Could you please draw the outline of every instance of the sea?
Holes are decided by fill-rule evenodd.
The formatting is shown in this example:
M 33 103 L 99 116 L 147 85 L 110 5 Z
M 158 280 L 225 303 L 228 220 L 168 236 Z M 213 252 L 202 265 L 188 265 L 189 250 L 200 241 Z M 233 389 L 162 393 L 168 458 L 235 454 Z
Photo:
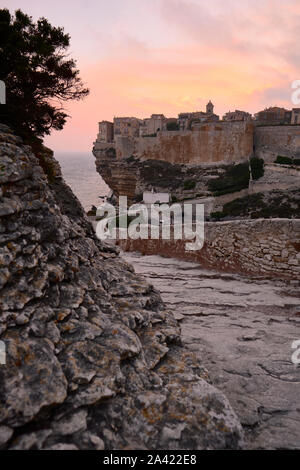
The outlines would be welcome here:
M 54 155 L 59 162 L 61 166 L 63 176 L 66 182 L 71 188 L 80 201 L 85 211 L 88 211 L 93 205 L 97 207 L 103 201 L 100 198 L 108 195 L 110 190 L 102 178 L 96 170 L 95 162 L 95 158 L 91 152 L 55 152 Z

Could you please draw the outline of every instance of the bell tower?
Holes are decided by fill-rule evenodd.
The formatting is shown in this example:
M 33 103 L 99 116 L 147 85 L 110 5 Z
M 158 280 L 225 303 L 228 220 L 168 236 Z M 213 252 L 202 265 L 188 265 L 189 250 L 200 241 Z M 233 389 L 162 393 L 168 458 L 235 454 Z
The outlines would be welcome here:
M 213 114 L 214 110 L 214 106 L 210 100 L 206 106 L 206 113 L 209 114 Z

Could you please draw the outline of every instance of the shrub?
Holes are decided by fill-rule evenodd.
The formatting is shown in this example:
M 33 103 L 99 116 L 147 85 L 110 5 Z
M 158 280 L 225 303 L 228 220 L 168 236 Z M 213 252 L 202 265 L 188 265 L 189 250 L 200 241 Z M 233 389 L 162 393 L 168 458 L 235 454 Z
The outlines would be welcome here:
M 283 156 L 278 155 L 274 163 L 280 164 L 291 165 L 300 165 L 300 159 L 294 159 L 289 157 Z
M 168 124 L 167 122 L 166 129 L 169 131 L 175 131 L 179 130 L 179 125 L 175 122 L 169 122 Z
M 220 211 L 215 211 L 217 212 L 213 212 L 209 215 L 213 218 L 219 220 L 222 218 L 223 218 L 227 215 L 225 213 Z
M 289 157 L 283 156 L 278 155 L 274 163 L 290 165 L 293 164 L 293 159 Z
M 290 194 L 271 194 L 268 196 L 262 193 L 253 194 L 242 198 L 238 198 L 228 203 L 224 204 L 222 212 L 215 212 L 210 214 L 212 218 L 219 220 L 225 217 L 251 217 L 252 219 L 261 218 L 272 218 L 276 217 L 281 218 L 299 218 L 300 214 L 300 206 L 299 191 L 295 191 Z
M 184 182 L 184 190 L 191 190 L 195 188 L 196 184 L 196 182 L 194 181 L 188 180 Z
M 264 174 L 264 160 L 260 158 L 256 157 L 254 157 L 250 159 L 250 162 L 251 172 L 253 180 L 257 180 L 263 176 Z
M 208 187 L 211 192 L 213 192 L 214 196 L 217 196 L 238 191 L 243 189 L 248 188 L 250 176 L 249 166 L 248 163 L 240 163 L 242 164 L 233 165 L 229 166 L 224 174 L 215 179 L 213 179 L 208 183 Z

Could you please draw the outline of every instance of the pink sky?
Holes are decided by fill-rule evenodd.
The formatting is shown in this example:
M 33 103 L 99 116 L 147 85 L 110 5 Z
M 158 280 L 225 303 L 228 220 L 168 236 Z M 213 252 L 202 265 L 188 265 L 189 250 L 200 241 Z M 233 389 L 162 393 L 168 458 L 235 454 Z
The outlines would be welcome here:
M 45 143 L 56 151 L 90 151 L 97 132 L 97 123 L 101 120 L 112 120 L 114 116 L 129 116 L 146 117 L 153 113 L 163 113 L 169 117 L 175 117 L 180 112 L 202 110 L 210 98 L 215 105 L 215 112 L 221 116 L 229 110 L 240 109 L 253 113 L 267 106 L 276 105 L 292 108 L 291 97 L 291 81 L 300 78 L 300 0 L 290 0 L 203 0 L 52 0 L 46 3 L 39 0 L 13 1 L 7 0 L 4 5 L 12 11 L 20 8 L 35 19 L 45 15 L 54 26 L 63 26 L 71 36 L 70 55 L 76 59 L 82 78 L 91 91 L 89 97 L 83 101 L 67 104 L 67 110 L 71 117 L 63 130 L 46 138 Z

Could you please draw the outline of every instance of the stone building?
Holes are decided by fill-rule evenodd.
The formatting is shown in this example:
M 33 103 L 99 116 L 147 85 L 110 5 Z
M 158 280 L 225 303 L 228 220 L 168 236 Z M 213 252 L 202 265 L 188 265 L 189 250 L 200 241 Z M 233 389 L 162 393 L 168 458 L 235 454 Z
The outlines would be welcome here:
M 285 109 L 286 108 L 275 107 L 277 106 L 273 107 L 270 107 L 263 110 L 255 114 L 255 117 L 258 122 L 262 124 L 278 125 L 289 124 L 291 123 L 292 113 L 293 112 Z
M 100 142 L 111 142 L 113 141 L 114 133 L 114 127 L 112 122 L 106 121 L 103 121 L 99 122 L 99 132 L 97 136 L 97 141 Z
M 147 118 L 142 121 L 140 125 L 139 131 L 139 135 L 142 136 L 151 135 L 155 134 L 159 131 L 163 130 L 165 126 L 166 117 L 162 114 L 152 114 L 150 118 Z
M 164 122 L 163 129 L 164 130 L 179 130 L 179 127 L 177 118 L 166 118 Z
M 291 124 L 300 124 L 300 108 L 294 108 L 292 109 Z
M 252 118 L 251 114 L 247 112 L 239 110 L 236 110 L 232 112 L 231 111 L 227 112 L 223 117 L 223 121 L 250 121 Z
M 138 137 L 139 135 L 139 131 L 140 125 L 142 121 L 140 119 L 133 117 L 115 117 L 114 120 L 114 137 L 120 136 L 129 137 Z
M 206 106 L 206 112 L 207 114 L 211 114 L 212 115 L 214 110 L 214 106 L 212 102 L 211 103 L 211 99 Z
M 197 123 L 199 124 L 207 122 L 214 122 L 219 121 L 219 117 L 214 112 L 214 107 L 213 102 L 209 101 L 206 107 L 206 112 L 199 111 L 195 112 L 187 113 L 180 113 L 178 116 L 178 124 L 180 130 L 185 130 L 190 129 Z

